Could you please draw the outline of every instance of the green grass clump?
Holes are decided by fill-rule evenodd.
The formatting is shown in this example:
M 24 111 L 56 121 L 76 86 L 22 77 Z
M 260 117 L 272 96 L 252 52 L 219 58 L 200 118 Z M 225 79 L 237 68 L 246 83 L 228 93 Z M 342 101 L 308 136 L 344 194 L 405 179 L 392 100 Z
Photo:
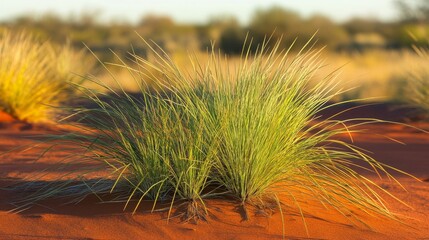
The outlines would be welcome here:
M 89 187 L 86 194 L 110 192 L 125 202 L 125 209 L 133 203 L 132 208 L 135 212 L 145 198 L 154 200 L 154 206 L 161 201 L 168 202 L 171 210 L 175 202 L 186 203 L 185 219 L 206 217 L 208 212 L 203 199 L 214 196 L 233 196 L 247 212 L 249 204 L 264 209 L 281 206 L 281 200 L 292 199 L 283 203 L 295 205 L 300 208 L 299 202 L 312 198 L 332 207 L 343 214 L 359 221 L 351 209 L 361 208 L 364 212 L 394 218 L 377 192 L 385 191 L 368 179 L 358 174 L 352 167 L 360 165 L 391 177 L 384 166 L 353 145 L 341 140 L 343 136 L 355 132 L 354 128 L 365 123 L 361 121 L 324 119 L 317 118 L 321 111 L 335 105 L 328 102 L 342 92 L 334 91 L 337 82 L 335 73 L 327 75 L 319 82 L 313 84 L 312 79 L 323 65 L 319 51 L 304 48 L 296 54 L 279 48 L 280 41 L 271 49 L 263 44 L 255 54 L 244 51 L 238 65 L 223 64 L 223 58 L 213 51 L 207 64 L 201 64 L 191 57 L 192 71 L 183 71 L 160 49 L 148 43 L 154 57 L 151 62 L 131 53 L 135 68 L 122 63 L 139 85 L 141 91 L 136 95 L 113 89 L 102 82 L 97 83 L 106 90 L 102 93 L 83 87 L 82 91 L 96 107 L 83 107 L 75 110 L 84 123 L 82 131 L 60 137 L 60 141 L 80 146 L 86 150 L 74 157 L 98 161 L 111 170 L 110 176 L 93 184 L 84 183 L 80 186 Z M 35 200 L 56 194 L 68 195 L 66 190 L 53 186 L 42 194 L 38 193 L 28 199 Z M 152 79 L 157 76 L 156 86 L 146 86 L 144 79 Z M 74 191 L 74 195 L 82 195 L 82 191 Z M 378 122 L 370 118 L 367 122 Z
M 0 110 L 8 113 L 18 120 L 30 122 L 45 122 L 54 120 L 59 110 L 52 107 L 57 107 L 63 103 L 68 102 L 72 98 L 73 88 L 68 81 L 77 80 L 81 80 L 72 75 L 72 70 L 76 73 L 89 70 L 91 65 L 91 61 L 83 63 L 81 57 L 84 54 L 74 51 L 70 46 L 60 47 L 56 46 L 48 42 L 42 42 L 32 35 L 24 32 L 16 34 L 6 30 L 0 33 Z
M 426 64 L 424 65 L 418 65 L 413 67 L 415 68 L 411 72 L 408 86 L 408 90 L 406 98 L 412 105 L 419 107 L 428 113 L 429 113 L 429 70 Z M 415 47 L 415 50 L 419 57 L 426 60 L 429 60 L 429 53 L 427 49 Z

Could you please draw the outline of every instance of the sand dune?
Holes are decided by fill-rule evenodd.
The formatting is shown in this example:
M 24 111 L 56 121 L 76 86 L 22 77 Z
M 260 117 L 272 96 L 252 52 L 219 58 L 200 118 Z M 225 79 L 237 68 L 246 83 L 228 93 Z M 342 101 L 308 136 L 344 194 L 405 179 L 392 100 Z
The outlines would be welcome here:
M 14 207 L 11 202 L 19 193 L 0 189 L 0 239 L 185 239 L 282 239 L 283 235 L 287 239 L 429 239 L 429 154 L 429 135 L 409 127 L 389 124 L 375 124 L 364 127 L 372 134 L 356 134 L 352 136 L 356 144 L 371 151 L 377 160 L 410 173 L 417 177 L 420 181 L 399 174 L 395 174 L 407 191 L 388 179 L 379 179 L 375 174 L 368 172 L 360 172 L 379 184 L 409 205 L 408 207 L 387 197 L 389 208 L 400 216 L 405 225 L 391 220 L 368 216 L 363 217 L 374 229 L 352 224 L 345 218 L 331 209 L 326 209 L 318 204 L 309 201 L 303 205 L 306 223 L 309 231 L 307 235 L 301 216 L 297 210 L 286 205 L 283 208 L 284 225 L 279 210 L 267 215 L 253 210 L 249 221 L 244 221 L 235 201 L 224 199 L 206 200 L 210 215 L 207 222 L 201 221 L 197 224 L 182 222 L 178 216 L 167 221 L 167 211 L 150 213 L 151 202 L 145 202 L 142 207 L 136 214 L 132 215 L 130 210 L 123 211 L 123 203 L 100 203 L 93 195 L 76 205 L 62 205 L 68 199 L 55 199 L 44 201 L 28 210 L 20 213 L 9 213 Z M 27 181 L 27 176 L 32 176 L 43 171 L 47 173 L 42 180 L 50 181 L 63 173 L 58 168 L 62 163 L 58 160 L 65 155 L 64 149 L 58 148 L 35 163 L 36 149 L 21 153 L 12 152 L 0 155 L 0 187 L 5 187 L 17 182 Z M 34 126 L 17 122 L 4 114 L 0 114 L 0 151 L 5 152 L 17 146 L 34 143 L 34 138 L 40 134 L 53 133 L 59 130 L 46 127 Z M 390 120 L 401 121 L 406 114 L 402 110 L 392 109 L 385 105 L 348 112 L 346 117 L 386 117 Z M 429 122 L 411 123 L 420 128 L 429 130 Z M 393 138 L 404 143 L 404 146 L 387 138 Z M 80 169 L 86 167 L 76 164 L 72 169 Z M 363 215 L 356 209 L 356 214 Z

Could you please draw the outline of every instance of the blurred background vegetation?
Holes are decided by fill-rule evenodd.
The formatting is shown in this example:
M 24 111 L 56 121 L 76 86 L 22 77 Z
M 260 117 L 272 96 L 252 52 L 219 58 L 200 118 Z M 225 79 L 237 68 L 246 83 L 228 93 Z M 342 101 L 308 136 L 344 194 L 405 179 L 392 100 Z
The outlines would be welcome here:
M 185 50 L 204 51 L 214 43 L 215 47 L 228 54 L 240 54 L 246 33 L 254 39 L 255 44 L 262 42 L 265 37 L 273 35 L 275 39 L 283 35 L 283 44 L 286 48 L 298 36 L 298 43 L 304 44 L 317 30 L 318 46 L 326 45 L 330 50 L 340 52 L 366 51 L 376 49 L 386 50 L 391 49 L 397 50 L 409 48 L 413 45 L 427 45 L 429 34 L 429 0 L 420 0 L 412 3 L 403 0 L 395 1 L 399 16 L 396 21 L 384 22 L 376 19 L 360 18 L 354 18 L 342 23 L 333 22 L 328 16 L 318 15 L 303 17 L 299 13 L 277 6 L 256 10 L 247 25 L 240 25 L 238 20 L 233 16 L 221 16 L 213 18 L 203 24 L 186 24 L 178 23 L 168 16 L 156 15 L 144 15 L 139 22 L 135 24 L 123 22 L 103 22 L 99 20 L 97 12 L 91 12 L 83 13 L 79 16 L 64 18 L 49 12 L 39 17 L 29 16 L 23 16 L 0 23 L 1 28 L 25 29 L 35 33 L 41 38 L 60 43 L 69 41 L 76 47 L 80 48 L 84 42 L 94 51 L 104 56 L 108 49 L 123 51 L 133 45 L 136 51 L 144 52 L 143 45 L 135 32 L 137 32 L 146 39 L 150 39 L 154 41 L 166 50 L 171 52 Z
M 261 43 L 268 35 L 275 39 L 282 37 L 282 46 L 287 48 L 295 40 L 298 49 L 317 31 L 317 47 L 327 46 L 328 63 L 335 67 L 346 64 L 343 71 L 344 86 L 356 86 L 360 89 L 349 93 L 344 97 L 365 97 L 382 96 L 389 99 L 399 99 L 410 67 L 422 65 L 422 60 L 410 49 L 414 46 L 427 47 L 429 42 L 429 0 L 418 0 L 412 1 L 398 0 L 393 2 L 398 12 L 398 19 L 390 21 L 384 21 L 368 18 L 354 18 L 342 23 L 338 23 L 323 15 L 304 17 L 297 12 L 277 6 L 256 10 L 248 23 L 242 26 L 235 16 L 219 16 L 201 24 L 178 23 L 168 16 L 158 15 L 145 15 L 135 24 L 123 22 L 107 22 L 99 20 L 97 12 L 86 12 L 77 17 L 65 18 L 61 16 L 48 13 L 38 17 L 30 16 L 23 16 L 1 22 L 0 29 L 24 30 L 33 33 L 41 39 L 60 44 L 69 44 L 78 50 L 84 48 L 83 42 L 104 62 L 114 61 L 113 51 L 125 60 L 129 51 L 145 57 L 147 50 L 136 32 L 144 38 L 155 42 L 170 54 L 179 58 L 190 52 L 204 54 L 211 46 L 232 57 L 238 56 L 241 52 L 243 43 L 247 35 L 252 38 L 254 47 Z

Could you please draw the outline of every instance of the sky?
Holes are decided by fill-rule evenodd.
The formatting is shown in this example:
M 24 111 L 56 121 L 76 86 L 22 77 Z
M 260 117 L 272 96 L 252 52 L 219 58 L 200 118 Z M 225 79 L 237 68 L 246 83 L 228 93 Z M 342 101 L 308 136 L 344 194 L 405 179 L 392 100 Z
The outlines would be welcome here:
M 396 11 L 394 7 L 394 0 L 282 0 L 246 0 L 183 0 L 179 1 L 169 0 L 0 0 L 0 21 L 10 20 L 18 16 L 31 14 L 36 16 L 48 12 L 55 13 L 66 18 L 72 15 L 78 15 L 83 12 L 94 14 L 99 14 L 99 18 L 104 21 L 117 20 L 131 22 L 136 22 L 147 14 L 168 15 L 178 22 L 187 23 L 201 23 L 205 22 L 211 18 L 227 15 L 232 15 L 237 17 L 240 22 L 244 24 L 248 22 L 256 8 L 266 8 L 275 5 L 296 11 L 305 17 L 315 14 L 323 14 L 338 22 L 346 21 L 352 17 L 367 17 L 376 18 L 382 20 L 390 20 L 395 19 Z

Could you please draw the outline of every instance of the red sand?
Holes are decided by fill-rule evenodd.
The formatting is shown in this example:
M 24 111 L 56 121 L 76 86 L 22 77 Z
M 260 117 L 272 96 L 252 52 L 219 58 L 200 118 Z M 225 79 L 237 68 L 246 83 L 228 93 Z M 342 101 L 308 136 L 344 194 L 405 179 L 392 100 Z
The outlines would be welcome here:
M 278 211 L 269 217 L 251 214 L 250 221 L 243 221 L 235 203 L 225 200 L 208 200 L 207 205 L 210 211 L 208 222 L 201 221 L 197 224 L 185 223 L 176 218 L 167 223 L 167 212 L 148 213 L 150 202 L 143 204 L 143 208 L 134 215 L 128 211 L 122 212 L 123 204 L 100 203 L 91 197 L 76 205 L 62 205 L 59 199 L 49 200 L 22 213 L 8 213 L 13 207 L 9 200 L 16 196 L 9 191 L 0 190 L 0 239 L 175 239 L 282 239 L 282 216 Z M 307 236 L 300 214 L 295 210 L 284 208 L 284 239 L 429 239 L 429 172 L 429 135 L 407 127 L 384 124 L 365 126 L 374 135 L 356 134 L 352 137 L 358 145 L 371 150 L 379 161 L 392 165 L 415 175 L 421 182 L 401 176 L 398 177 L 408 191 L 404 191 L 397 185 L 386 180 L 379 180 L 372 174 L 364 173 L 412 207 L 412 209 L 389 199 L 389 206 L 392 211 L 401 215 L 408 226 L 389 220 L 366 216 L 365 220 L 373 226 L 373 230 L 351 224 L 340 215 L 331 209 L 327 210 L 316 204 L 309 203 L 304 208 L 309 232 Z M 59 165 L 58 160 L 65 154 L 60 148 L 51 154 L 34 163 L 35 150 L 19 154 L 11 152 L 0 156 L 0 187 L 6 186 L 13 181 L 21 181 L 27 176 L 39 173 L 50 167 Z M 26 137 L 49 132 L 49 130 L 29 126 L 24 130 L 14 121 L 2 121 L 4 116 L 0 115 L 0 152 L 7 151 L 17 146 L 33 142 Z M 62 173 L 51 170 L 45 178 L 53 179 Z M 378 134 L 396 138 L 407 145 L 400 145 Z M 429 129 L 429 123 L 419 123 L 419 127 Z M 75 165 L 76 169 L 83 166 Z

